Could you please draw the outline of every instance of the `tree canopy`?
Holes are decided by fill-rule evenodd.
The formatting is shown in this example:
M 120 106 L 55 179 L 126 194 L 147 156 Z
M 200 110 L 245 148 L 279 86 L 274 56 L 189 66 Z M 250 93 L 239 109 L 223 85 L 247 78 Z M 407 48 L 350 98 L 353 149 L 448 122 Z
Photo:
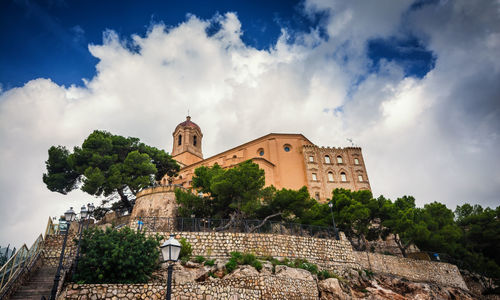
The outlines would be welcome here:
M 43 180 L 49 190 L 65 194 L 78 188 L 91 195 L 98 196 L 107 196 L 118 195 L 120 200 L 119 205 L 131 211 L 132 207 L 132 201 L 139 190 L 153 184 L 155 180 L 159 180 L 165 175 L 172 176 L 176 174 L 180 167 L 165 151 L 144 144 L 137 138 L 114 135 L 108 132 L 96 130 L 83 141 L 81 148 L 75 146 L 72 153 L 63 146 L 51 146 L 48 151 L 49 157 L 46 163 L 47 173 L 43 174 Z

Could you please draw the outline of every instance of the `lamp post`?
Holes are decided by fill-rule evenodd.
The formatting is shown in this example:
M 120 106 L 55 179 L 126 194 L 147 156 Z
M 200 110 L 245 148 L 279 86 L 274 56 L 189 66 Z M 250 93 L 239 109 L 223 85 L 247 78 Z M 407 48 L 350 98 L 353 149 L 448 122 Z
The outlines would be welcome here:
M 62 246 L 61 251 L 58 268 L 56 274 L 54 278 L 54 282 L 51 293 L 50 300 L 55 300 L 57 292 L 60 279 L 60 274 L 62 267 L 67 239 L 71 223 L 75 220 L 76 214 L 71 206 L 70 209 L 64 213 L 65 220 L 60 219 L 59 224 L 59 229 L 61 233 L 64 233 L 64 238 Z
M 84 204 L 81 208 L 80 212 L 80 216 L 78 232 L 79 237 L 78 242 L 76 255 L 75 259 L 75 263 L 73 265 L 73 271 L 72 269 L 73 277 L 76 272 L 79 259 L 79 255 L 81 240 L 84 225 L 84 221 L 86 220 L 89 215 L 89 212 L 87 208 L 86 208 Z
M 178 240 L 175 239 L 173 234 L 171 234 L 169 239 L 162 244 L 160 248 L 162 253 L 163 261 L 168 263 L 168 269 L 167 286 L 166 299 L 169 300 L 171 299 L 171 283 L 172 279 L 173 265 L 178 259 L 181 249 L 181 245 Z
M 328 205 L 330 208 L 332 217 L 332 221 L 335 234 L 336 241 L 337 240 L 339 240 L 339 236 L 334 219 L 333 208 L 333 204 L 331 200 L 328 204 Z

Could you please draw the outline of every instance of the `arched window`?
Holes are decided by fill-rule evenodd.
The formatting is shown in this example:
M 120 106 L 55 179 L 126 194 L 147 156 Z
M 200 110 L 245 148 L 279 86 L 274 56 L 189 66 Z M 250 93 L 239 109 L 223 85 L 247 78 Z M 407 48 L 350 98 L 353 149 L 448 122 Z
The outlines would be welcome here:
M 320 200 L 320 196 L 319 192 L 316 192 L 315 194 L 315 198 L 318 202 Z
M 358 158 L 354 158 L 354 163 L 355 165 L 359 165 L 359 159 Z
M 309 162 L 314 162 L 314 158 L 311 154 L 311 156 L 309 156 Z
M 343 160 L 341 156 L 339 156 L 341 155 L 337 156 L 337 163 L 342 164 L 343 162 Z
M 343 182 L 347 182 L 346 172 L 345 174 L 345 172 L 341 172 L 341 181 Z
M 325 158 L 325 163 L 328 164 L 332 163 L 331 162 L 330 157 L 327 155 L 325 155 L 324 160 Z
M 181 145 L 182 143 L 182 137 L 181 133 L 178 137 L 178 145 Z
M 193 145 L 196 146 L 197 146 L 197 137 L 195 134 L 193 137 Z
M 363 182 L 363 176 L 362 175 L 358 175 L 358 178 L 359 182 Z
M 328 180 L 329 182 L 333 182 L 334 180 L 333 173 L 332 172 L 328 172 L 327 176 L 328 174 Z
M 312 173 L 312 179 L 313 181 L 317 181 L 317 174 L 316 173 Z

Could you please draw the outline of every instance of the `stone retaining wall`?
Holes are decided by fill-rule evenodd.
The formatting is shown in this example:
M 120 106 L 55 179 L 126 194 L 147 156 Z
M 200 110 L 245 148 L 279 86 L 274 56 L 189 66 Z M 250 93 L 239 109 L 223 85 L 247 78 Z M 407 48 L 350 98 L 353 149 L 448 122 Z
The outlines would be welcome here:
M 273 299 L 318 299 L 318 289 L 315 281 L 310 281 L 267 275 L 217 280 L 217 279 L 200 282 L 187 283 L 179 285 L 172 285 L 172 299 L 180 300 L 195 299 L 212 300 L 221 299 L 242 300 Z M 68 286 L 57 299 L 165 299 L 166 286 L 162 283 L 150 283 L 148 284 L 74 284 Z
M 403 277 L 413 281 L 430 282 L 440 284 L 447 286 L 457 287 L 468 291 L 468 289 L 457 267 L 451 264 L 445 263 L 411 259 L 375 253 L 361 252 L 353 251 L 356 262 L 364 269 L 370 269 L 376 273 L 380 273 Z
M 42 254 L 44 265 L 47 266 L 57 267 L 58 266 L 64 238 L 64 235 L 50 235 L 45 238 Z M 67 239 L 65 251 L 65 256 L 63 260 L 63 265 L 66 267 L 70 265 L 74 256 L 76 255 L 76 246 L 73 240 L 76 238 L 76 234 L 70 234 Z
M 271 256 L 277 258 L 286 258 L 290 259 L 303 258 L 318 265 L 323 269 L 333 270 L 338 272 L 347 268 L 357 268 L 358 264 L 356 263 L 350 243 L 341 232 L 341 240 L 294 236 L 292 235 L 231 233 L 227 232 L 177 232 L 177 238 L 184 237 L 192 246 L 193 252 L 193 256 L 201 255 L 206 257 L 215 258 L 225 258 L 230 256 L 230 252 L 238 251 L 241 252 L 249 252 L 259 256 Z M 167 238 L 170 233 L 159 233 Z

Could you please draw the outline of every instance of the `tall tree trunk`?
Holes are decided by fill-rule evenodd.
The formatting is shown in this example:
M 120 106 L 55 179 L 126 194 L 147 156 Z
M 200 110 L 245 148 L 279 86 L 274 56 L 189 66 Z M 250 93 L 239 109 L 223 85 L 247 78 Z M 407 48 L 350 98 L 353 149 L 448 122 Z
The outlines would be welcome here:
M 133 208 L 132 203 L 131 205 L 130 201 L 126 195 L 125 196 L 123 189 L 125 188 L 119 188 L 121 189 L 117 189 L 117 191 L 120 197 L 121 202 L 122 202 L 127 209 L 128 212 L 131 213 Z

